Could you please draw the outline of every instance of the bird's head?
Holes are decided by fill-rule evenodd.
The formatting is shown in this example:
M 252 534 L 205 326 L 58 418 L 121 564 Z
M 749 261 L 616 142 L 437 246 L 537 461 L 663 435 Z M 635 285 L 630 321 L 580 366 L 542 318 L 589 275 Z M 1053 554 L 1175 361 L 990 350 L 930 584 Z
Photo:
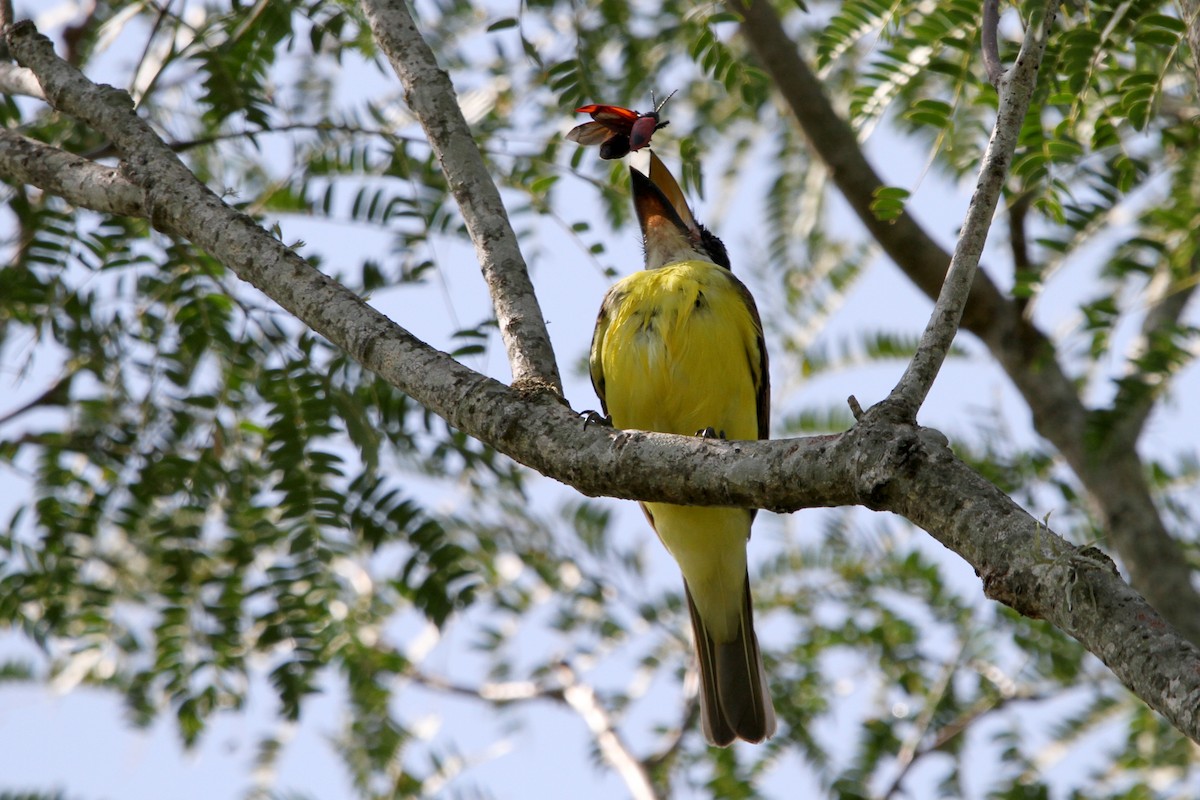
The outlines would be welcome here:
M 643 233 L 646 269 L 653 269 L 676 262 L 694 259 L 708 261 L 729 269 L 730 263 L 726 249 L 722 242 L 695 219 L 677 182 L 661 160 L 651 150 L 648 175 L 630 166 L 634 205 Z

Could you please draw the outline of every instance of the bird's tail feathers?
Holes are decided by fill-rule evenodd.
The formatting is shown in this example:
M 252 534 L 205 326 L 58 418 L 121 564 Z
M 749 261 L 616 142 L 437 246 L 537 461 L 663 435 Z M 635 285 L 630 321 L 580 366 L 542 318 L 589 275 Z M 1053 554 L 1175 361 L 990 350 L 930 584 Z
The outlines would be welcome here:
M 699 662 L 702 729 L 708 741 L 717 746 L 726 747 L 739 738 L 752 743 L 760 742 L 774 734 L 776 727 L 776 718 L 767 683 L 767 678 L 755 632 L 748 577 L 745 582 L 741 619 L 736 638 L 732 642 L 718 643 L 713 640 L 697 610 L 689 588 L 685 587 Z

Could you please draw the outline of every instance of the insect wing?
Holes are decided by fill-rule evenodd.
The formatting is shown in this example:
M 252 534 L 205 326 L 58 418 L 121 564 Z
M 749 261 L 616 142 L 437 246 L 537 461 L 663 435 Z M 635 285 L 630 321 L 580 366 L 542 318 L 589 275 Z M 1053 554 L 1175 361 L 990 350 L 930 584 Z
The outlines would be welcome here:
M 636 111 L 616 106 L 594 104 L 577 108 L 576 113 L 589 113 L 595 121 L 607 127 L 614 132 L 627 133 L 640 116 Z
M 567 140 L 575 142 L 585 146 L 599 144 L 614 135 L 614 131 L 602 122 L 595 121 L 582 124 L 572 129 L 566 136 Z
M 605 160 L 613 160 L 622 158 L 631 151 L 630 137 L 620 133 L 615 133 L 611 135 L 612 136 L 601 144 L 599 152 L 601 158 Z

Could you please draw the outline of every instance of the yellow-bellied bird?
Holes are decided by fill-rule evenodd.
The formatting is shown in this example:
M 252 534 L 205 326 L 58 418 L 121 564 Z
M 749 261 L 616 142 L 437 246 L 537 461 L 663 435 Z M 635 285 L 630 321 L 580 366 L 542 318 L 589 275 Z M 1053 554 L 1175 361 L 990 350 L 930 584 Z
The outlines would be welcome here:
M 695 220 L 677 182 L 652 151 L 648 177 L 631 167 L 634 204 L 644 236 L 645 269 L 619 281 L 605 295 L 593 337 L 589 363 L 592 383 L 614 427 L 691 435 L 716 435 L 731 439 L 762 439 L 768 436 L 769 398 L 768 361 L 759 314 L 747 288 L 732 273 L 724 244 Z M 702 728 L 708 741 L 726 747 L 737 738 L 757 743 L 775 733 L 776 720 L 754 627 L 746 554 L 754 511 L 742 508 L 685 506 L 643 502 L 642 507 L 653 528 L 682 570 L 700 667 Z

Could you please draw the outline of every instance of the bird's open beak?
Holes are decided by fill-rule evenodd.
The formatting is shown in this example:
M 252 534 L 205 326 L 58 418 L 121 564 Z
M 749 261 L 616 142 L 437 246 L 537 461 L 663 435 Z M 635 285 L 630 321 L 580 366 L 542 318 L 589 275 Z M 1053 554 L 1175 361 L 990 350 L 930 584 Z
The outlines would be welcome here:
M 699 238 L 699 227 L 695 220 L 678 183 L 662 161 L 651 150 L 648 176 L 632 166 L 630 168 L 634 205 L 642 230 L 644 239 L 648 242 L 661 238 L 668 231 L 675 235 L 683 234 L 688 239 Z

